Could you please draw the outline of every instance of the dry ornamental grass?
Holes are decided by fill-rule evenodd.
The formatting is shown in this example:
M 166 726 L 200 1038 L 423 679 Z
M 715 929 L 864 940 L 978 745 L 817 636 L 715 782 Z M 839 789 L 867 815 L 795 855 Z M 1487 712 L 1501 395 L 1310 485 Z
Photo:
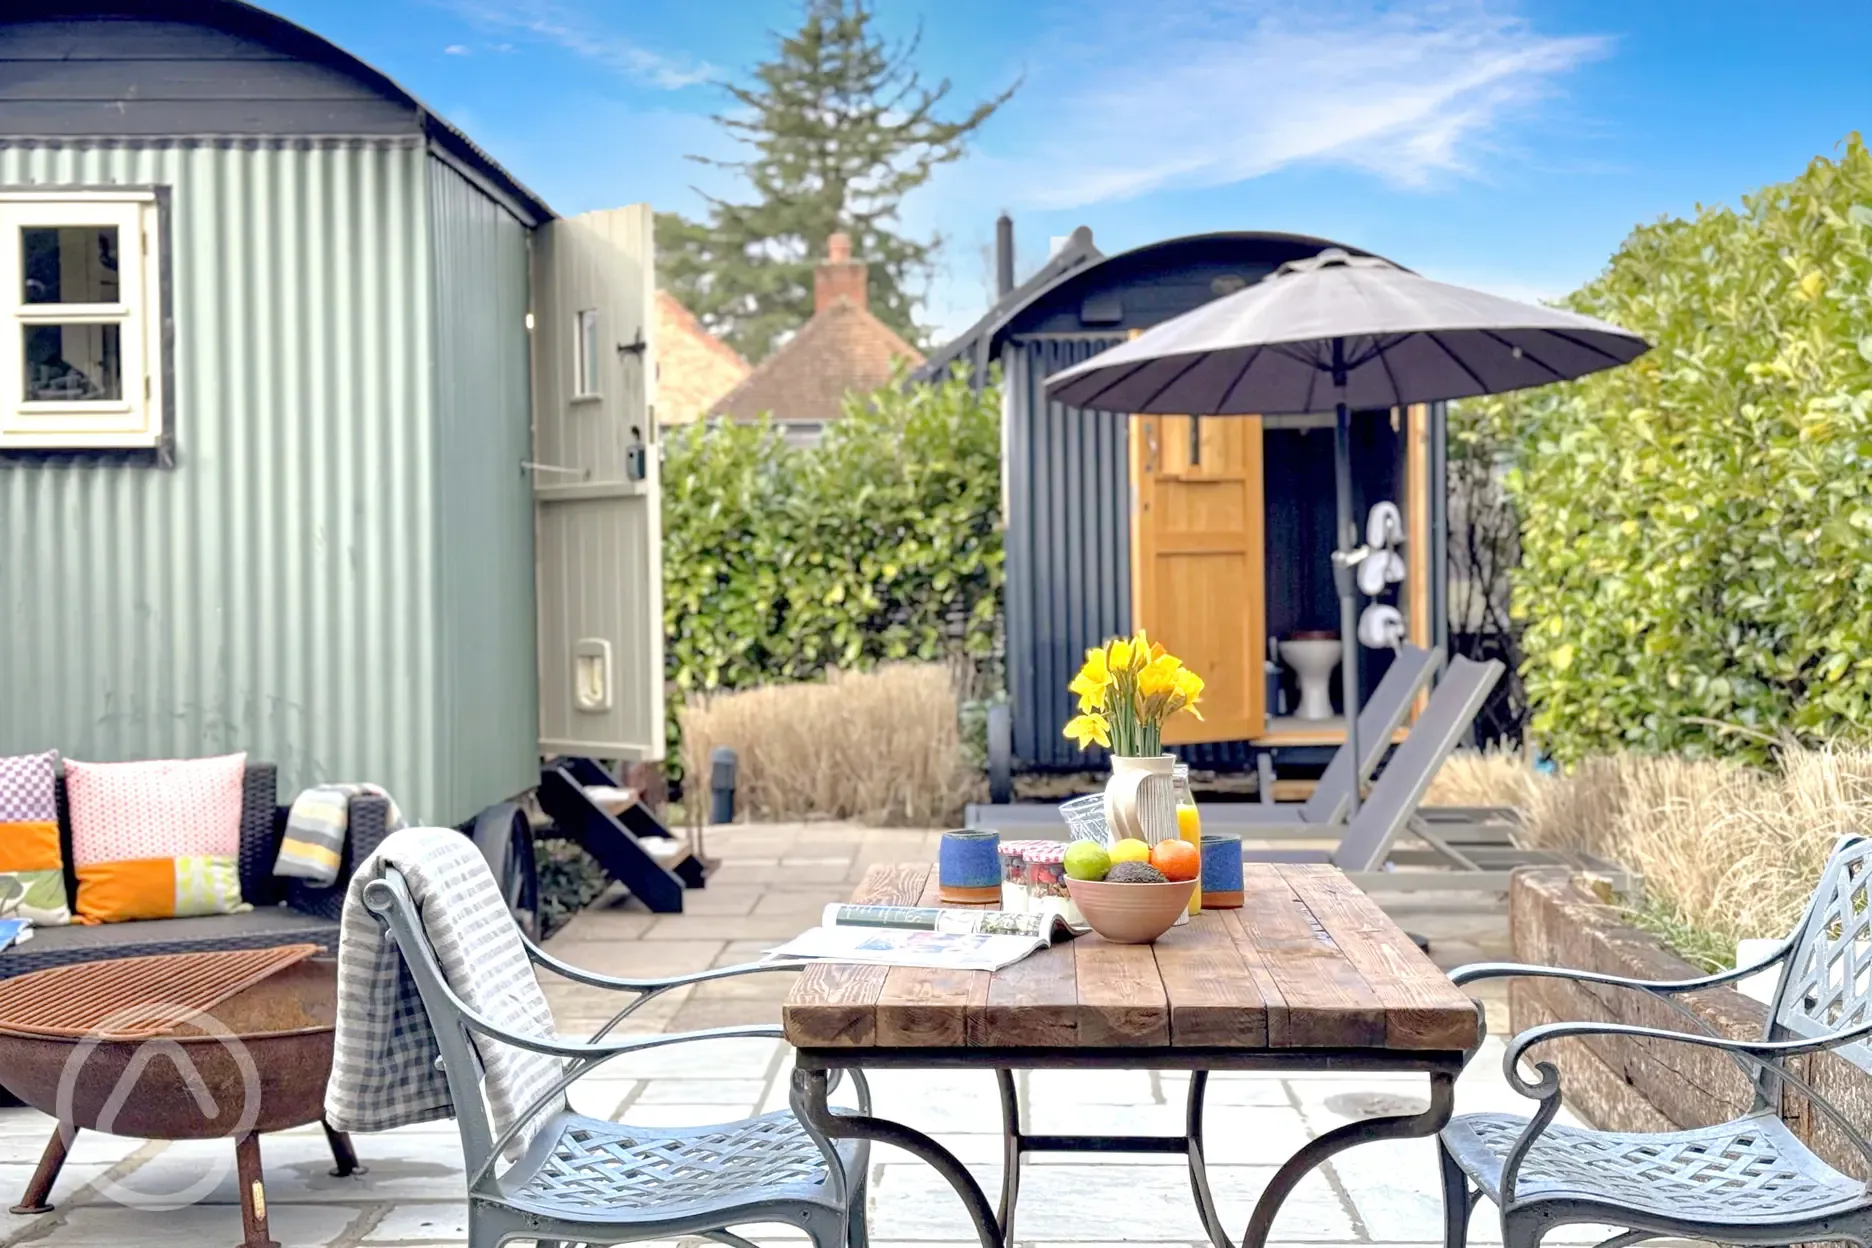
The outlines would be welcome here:
M 936 827 L 954 825 L 974 781 L 964 768 L 955 677 L 945 664 L 888 664 L 868 673 L 832 672 L 824 682 L 778 685 L 696 698 L 680 712 L 686 775 L 706 778 L 711 748 L 732 746 L 739 755 L 738 812 L 753 820 L 842 819 L 884 825 Z M 699 813 L 705 804 L 699 800 L 685 804 Z
M 1853 745 L 1811 748 L 1788 743 L 1780 750 L 1780 767 L 1768 771 L 1725 762 L 1634 754 L 1588 758 L 1563 776 L 1538 775 L 1516 754 L 1455 755 L 1436 780 L 1429 800 L 1438 804 L 1515 805 L 1526 814 L 1526 839 L 1531 845 L 1588 850 L 1642 873 L 1646 894 L 1677 919 L 1731 947 L 1738 938 L 1783 936 L 1796 924 L 1836 839 L 1846 833 L 1872 831 L 1872 747 Z

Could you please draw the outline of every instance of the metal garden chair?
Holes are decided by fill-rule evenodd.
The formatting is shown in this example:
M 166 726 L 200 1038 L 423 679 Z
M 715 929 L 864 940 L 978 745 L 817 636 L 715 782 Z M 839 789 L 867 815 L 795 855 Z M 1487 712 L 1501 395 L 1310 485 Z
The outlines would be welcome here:
M 422 917 L 401 875 L 392 868 L 365 888 L 365 903 L 390 931 L 417 985 L 438 1044 L 463 1144 L 469 1204 L 468 1248 L 493 1248 L 513 1238 L 538 1239 L 540 1248 L 556 1248 L 558 1242 L 605 1245 L 694 1234 L 735 1248 L 755 1248 L 729 1227 L 778 1221 L 800 1227 L 818 1248 L 864 1248 L 867 1241 L 864 1213 L 868 1146 L 859 1140 L 834 1143 L 805 1125 L 789 1110 L 716 1126 L 669 1129 L 630 1126 L 576 1114 L 563 1094 L 577 1079 L 617 1056 L 698 1040 L 734 1037 L 781 1037 L 779 1026 L 748 1026 L 618 1039 L 605 1037 L 637 1008 L 674 987 L 765 970 L 797 968 L 795 964 L 750 964 L 666 979 L 626 980 L 598 975 L 558 960 L 521 935 L 531 960 L 577 983 L 634 994 L 634 998 L 586 1042 L 502 1030 L 474 1011 L 449 987 L 423 928 Z M 564 1078 L 496 1137 L 481 1089 L 483 1071 L 477 1045 L 510 1044 L 564 1060 Z M 502 1155 L 531 1127 L 534 1135 L 518 1159 L 501 1169 Z M 860 1113 L 869 1113 L 869 1089 L 854 1071 Z
M 1872 840 L 1850 836 L 1837 845 L 1799 927 L 1773 955 L 1753 965 L 1694 980 L 1651 983 L 1586 971 L 1507 964 L 1477 964 L 1451 973 L 1458 985 L 1507 976 L 1547 977 L 1635 989 L 1666 997 L 1735 982 L 1766 966 L 1783 965 L 1764 1039 L 1753 1042 L 1612 1023 L 1568 1022 L 1533 1027 L 1511 1040 L 1503 1064 L 1512 1087 L 1540 1103 L 1531 1119 L 1499 1114 L 1462 1115 L 1440 1133 L 1447 1248 L 1462 1248 L 1474 1204 L 1484 1194 L 1500 1208 L 1504 1248 L 1532 1248 L 1551 1227 L 1591 1222 L 1628 1228 L 1599 1247 L 1613 1248 L 1666 1234 L 1728 1244 L 1785 1244 L 1842 1239 L 1872 1244 L 1872 1189 L 1819 1158 L 1785 1125 L 1781 1109 L 1782 1085 L 1792 1086 L 1872 1166 L 1872 1144 L 1834 1107 L 1786 1067 L 1788 1057 L 1830 1051 L 1872 1074 L 1872 861 Z M 1522 1058 L 1545 1041 L 1582 1036 L 1612 1036 L 1708 1047 L 1730 1054 L 1754 1083 L 1754 1107 L 1746 1116 L 1719 1125 L 1667 1133 L 1621 1133 L 1552 1125 L 1562 1100 L 1559 1073 L 1550 1061 L 1537 1062 L 1532 1080 L 1521 1069 Z

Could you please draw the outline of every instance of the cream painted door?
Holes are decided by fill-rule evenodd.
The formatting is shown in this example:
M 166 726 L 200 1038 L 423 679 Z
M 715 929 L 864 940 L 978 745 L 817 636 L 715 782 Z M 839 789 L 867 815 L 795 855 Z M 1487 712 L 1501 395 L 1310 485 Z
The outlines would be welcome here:
M 1131 420 L 1133 620 L 1204 678 L 1203 720 L 1180 714 L 1165 725 L 1166 745 L 1249 739 L 1260 736 L 1265 726 L 1262 443 L 1259 417 L 1142 416 Z
M 553 221 L 535 234 L 533 270 L 534 483 L 539 633 L 540 752 L 631 760 L 660 759 L 665 751 L 659 471 L 653 404 L 655 353 L 652 212 L 645 204 Z

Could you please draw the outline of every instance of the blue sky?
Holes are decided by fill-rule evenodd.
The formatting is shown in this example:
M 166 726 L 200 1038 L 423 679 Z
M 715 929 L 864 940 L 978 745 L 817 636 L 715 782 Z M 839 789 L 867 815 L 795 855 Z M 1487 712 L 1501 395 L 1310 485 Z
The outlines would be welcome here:
M 943 171 L 904 208 L 908 226 L 947 240 L 925 319 L 941 331 L 964 327 L 987 303 L 993 216 L 1013 213 L 1022 274 L 1042 259 L 1051 239 L 1086 223 L 1107 253 L 1181 234 L 1221 229 L 1284 229 L 1349 241 L 1434 276 L 1525 298 L 1558 296 L 1592 277 L 1633 225 L 1720 202 L 1793 175 L 1855 128 L 1872 128 L 1872 0 L 1148 0 L 878 0 L 881 24 L 895 34 L 923 25 L 925 76 L 951 79 L 961 105 L 1024 77 L 1017 97 L 984 128 L 973 156 Z M 768 30 L 792 28 L 799 10 L 790 0 L 272 0 L 274 7 L 383 69 L 464 130 L 563 214 L 639 201 L 699 215 L 697 186 L 732 198 L 734 180 L 684 159 L 733 151 L 708 117 L 726 102 L 717 84 L 765 55 Z

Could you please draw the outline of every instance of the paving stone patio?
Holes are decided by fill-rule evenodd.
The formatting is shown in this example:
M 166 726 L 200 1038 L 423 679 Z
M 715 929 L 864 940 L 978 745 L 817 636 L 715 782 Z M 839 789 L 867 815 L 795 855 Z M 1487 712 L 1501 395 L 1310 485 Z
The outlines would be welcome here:
M 872 863 L 934 859 L 937 833 L 823 824 L 711 829 L 707 852 L 723 857 L 722 869 L 680 916 L 651 916 L 626 898 L 608 898 L 575 919 L 550 944 L 557 956 L 602 972 L 629 975 L 671 974 L 748 960 L 814 921 L 825 902 L 842 897 Z M 266 1137 L 263 1143 L 272 1231 L 286 1248 L 454 1244 L 466 1240 L 462 1162 L 452 1122 L 355 1138 L 368 1175 L 336 1180 L 317 1127 Z M 81 1135 L 46 1216 L 0 1215 L 0 1245 L 44 1244 L 55 1248 L 207 1248 L 239 1242 L 240 1225 L 231 1147 L 217 1142 L 160 1143 Z M 1406 1077 L 1224 1075 L 1212 1081 L 1209 1103 L 1211 1171 L 1228 1223 L 1237 1235 L 1271 1170 L 1306 1139 L 1352 1117 L 1389 1110 L 1381 1101 L 1423 1097 L 1421 1081 Z M 1204 1243 L 1179 1158 L 1163 1156 L 1098 1160 L 1043 1155 L 1024 1178 L 1017 1239 L 1033 1247 Z M 787 1053 L 777 1041 L 733 1040 L 663 1049 L 618 1063 L 573 1090 L 577 1109 L 646 1125 L 704 1124 L 785 1105 Z M 1310 1177 L 1283 1211 L 1274 1239 L 1283 1244 L 1429 1244 L 1442 1238 L 1435 1160 L 1428 1140 L 1367 1145 L 1343 1155 Z M 1178 1132 L 1186 1075 L 1037 1072 L 1021 1076 L 1035 1130 Z M 872 1076 L 879 1111 L 935 1134 L 990 1182 L 999 1174 L 998 1112 L 991 1078 L 981 1074 L 892 1072 Z M 872 1238 L 878 1246 L 973 1244 L 960 1204 L 935 1173 L 905 1154 L 882 1147 L 872 1154 Z M 791 976 L 777 973 L 681 990 L 654 1004 L 630 1025 L 639 1032 L 775 1022 Z M 1504 916 L 1412 914 L 1407 926 L 1432 938 L 1434 954 L 1445 966 L 1507 953 Z M 1492 1037 L 1459 1083 L 1458 1112 L 1527 1107 L 1500 1076 L 1502 1003 L 1488 1001 Z M 18 1198 L 52 1120 L 18 1109 L 0 1111 L 0 1194 Z M 554 980 L 546 988 L 564 1031 L 590 1030 L 616 1010 L 605 993 Z M 1477 1210 L 1473 1242 L 1500 1242 L 1493 1211 Z M 1597 1228 L 1569 1228 L 1550 1237 L 1556 1243 L 1592 1243 L 1604 1236 Z M 750 1233 L 757 1242 L 804 1239 L 790 1228 L 760 1227 Z

